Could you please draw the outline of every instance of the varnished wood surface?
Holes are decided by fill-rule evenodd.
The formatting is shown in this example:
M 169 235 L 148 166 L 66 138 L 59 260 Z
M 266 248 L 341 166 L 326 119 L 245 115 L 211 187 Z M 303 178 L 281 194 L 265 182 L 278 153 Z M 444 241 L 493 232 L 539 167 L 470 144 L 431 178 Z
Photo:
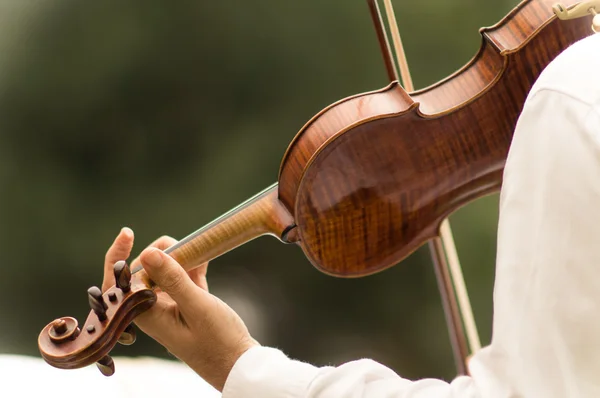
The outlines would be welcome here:
M 490 43 L 483 38 L 482 46 L 477 54 L 467 66 L 448 78 L 441 81 L 430 87 L 411 93 L 412 100 L 419 104 L 418 111 L 424 118 L 435 118 L 443 116 L 443 114 L 455 111 L 460 106 L 473 101 L 486 93 L 500 79 L 508 61 L 508 57 L 502 57 Z
M 558 2 L 557 0 L 538 0 L 534 1 L 526 1 L 522 2 L 496 24 L 491 27 L 480 29 L 485 38 L 495 45 L 498 51 L 503 54 L 510 52 L 516 52 L 535 37 L 536 33 L 544 29 L 547 24 L 552 22 L 556 18 L 552 10 L 552 6 Z M 567 7 L 580 3 L 580 1 L 573 0 L 559 1 Z M 578 21 L 586 23 L 591 26 L 591 16 L 588 23 L 587 19 Z M 588 25 L 588 34 L 591 34 L 590 30 Z
M 555 17 L 547 0 L 523 2 L 496 27 L 482 30 L 484 45 L 478 56 L 452 79 L 407 97 L 400 86 L 393 85 L 379 92 L 353 98 L 323 113 L 302 131 L 289 149 L 280 174 L 280 195 L 282 202 L 294 210 L 301 247 L 314 266 L 332 276 L 357 277 L 380 271 L 399 262 L 437 233 L 440 221 L 471 200 L 499 190 L 505 162 L 515 125 L 529 90 L 545 66 L 569 45 L 591 33 L 589 18 L 562 22 Z
M 415 104 L 404 90 L 397 83 L 393 83 L 380 90 L 351 97 L 334 104 L 324 110 L 308 122 L 305 126 L 295 137 L 283 158 L 279 178 L 279 198 L 288 209 L 294 209 L 295 197 L 298 191 L 298 187 L 306 166 L 313 154 L 330 138 L 337 133 L 346 129 L 356 123 L 394 113 L 399 109 L 406 109 Z
M 274 185 L 244 205 L 187 237 L 183 239 L 165 251 L 182 265 L 188 271 L 231 250 L 260 236 L 269 234 L 281 240 L 285 239 L 285 233 L 294 226 L 294 219 L 278 199 L 277 185 Z

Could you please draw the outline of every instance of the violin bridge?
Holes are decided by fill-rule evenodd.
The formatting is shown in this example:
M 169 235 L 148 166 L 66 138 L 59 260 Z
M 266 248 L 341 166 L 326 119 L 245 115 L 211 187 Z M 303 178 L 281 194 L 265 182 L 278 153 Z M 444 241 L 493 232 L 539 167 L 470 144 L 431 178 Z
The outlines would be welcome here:
M 562 20 L 569 20 L 584 17 L 589 15 L 593 15 L 592 30 L 596 33 L 600 33 L 600 0 L 587 0 L 579 3 L 569 9 L 567 7 L 560 3 L 555 4 L 552 8 L 556 16 Z

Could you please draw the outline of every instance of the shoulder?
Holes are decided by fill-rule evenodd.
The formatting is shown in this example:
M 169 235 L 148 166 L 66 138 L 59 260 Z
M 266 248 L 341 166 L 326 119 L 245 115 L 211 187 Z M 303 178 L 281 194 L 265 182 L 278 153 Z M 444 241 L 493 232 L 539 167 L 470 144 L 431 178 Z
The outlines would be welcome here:
M 557 92 L 574 99 L 587 105 L 594 105 L 600 102 L 600 77 L 598 73 L 600 69 L 600 34 L 593 34 L 568 47 L 551 62 L 547 66 L 540 75 L 530 92 L 529 97 L 536 96 L 545 91 Z

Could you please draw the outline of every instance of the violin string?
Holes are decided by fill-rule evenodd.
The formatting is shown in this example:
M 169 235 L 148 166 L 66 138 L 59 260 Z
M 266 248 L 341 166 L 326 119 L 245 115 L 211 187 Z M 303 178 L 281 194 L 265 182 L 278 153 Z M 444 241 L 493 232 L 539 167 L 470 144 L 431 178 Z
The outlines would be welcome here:
M 446 218 L 442 223 L 440 229 L 440 236 L 448 262 L 448 264 L 452 277 L 454 288 L 459 304 L 459 308 L 466 332 L 471 353 L 478 351 L 481 347 L 480 340 L 462 271 L 449 221 Z M 410 92 L 415 90 L 410 73 L 406 56 L 401 39 L 391 0 L 383 0 L 385 7 L 393 42 L 400 73 L 405 89 Z

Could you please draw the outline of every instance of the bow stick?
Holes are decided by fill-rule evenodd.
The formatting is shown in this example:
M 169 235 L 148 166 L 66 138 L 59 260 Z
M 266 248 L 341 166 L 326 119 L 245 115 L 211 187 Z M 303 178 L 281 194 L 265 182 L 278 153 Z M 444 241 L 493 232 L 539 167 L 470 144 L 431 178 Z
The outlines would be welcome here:
M 467 347 L 467 342 L 472 354 L 480 349 L 481 345 L 457 252 L 449 222 L 446 218 L 440 226 L 439 235 L 428 243 L 431 252 L 448 328 L 458 374 L 467 374 L 466 362 L 469 355 Z M 404 87 L 409 92 L 414 91 L 414 87 L 396 20 L 391 0 L 383 0 L 395 50 L 397 62 Z M 376 0 L 368 0 L 369 6 L 389 78 L 393 81 L 399 79 L 380 11 Z

